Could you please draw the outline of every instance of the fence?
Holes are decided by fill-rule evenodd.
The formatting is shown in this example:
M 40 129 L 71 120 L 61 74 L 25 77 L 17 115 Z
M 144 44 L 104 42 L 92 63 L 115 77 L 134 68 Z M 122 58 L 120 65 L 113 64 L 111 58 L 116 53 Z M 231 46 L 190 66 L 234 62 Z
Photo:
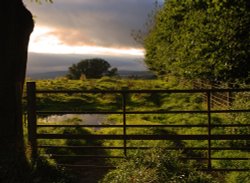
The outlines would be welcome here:
M 249 157 L 236 157 L 232 158 L 218 157 L 213 157 L 213 151 L 237 151 L 239 150 L 249 152 L 250 147 L 216 147 L 212 145 L 213 141 L 223 141 L 244 140 L 246 141 L 250 139 L 250 134 L 215 134 L 211 132 L 216 128 L 232 128 L 250 127 L 250 123 L 244 124 L 216 124 L 212 123 L 212 115 L 215 114 L 242 113 L 249 113 L 250 109 L 233 109 L 214 110 L 211 105 L 211 94 L 214 92 L 218 93 L 221 92 L 250 92 L 250 89 L 206 89 L 184 90 L 107 90 L 103 91 L 97 90 L 82 91 L 76 90 L 58 90 L 54 91 L 48 90 L 36 90 L 36 85 L 33 81 L 27 84 L 27 93 L 28 105 L 27 109 L 28 117 L 28 139 L 32 149 L 32 155 L 34 159 L 39 155 L 38 150 L 41 149 L 57 148 L 86 149 L 112 149 L 123 150 L 123 156 L 117 156 L 75 155 L 75 157 L 88 158 L 122 158 L 127 156 L 129 150 L 138 149 L 148 149 L 152 147 L 128 146 L 127 142 L 132 141 L 141 140 L 145 141 L 150 140 L 163 140 L 206 141 L 207 143 L 206 147 L 182 147 L 181 150 L 200 151 L 206 152 L 206 157 L 187 157 L 186 159 L 192 160 L 205 161 L 207 166 L 201 170 L 206 171 L 249 171 L 249 168 L 214 168 L 212 164 L 213 162 L 218 160 L 223 161 L 249 161 Z M 78 94 L 76 93 L 95 94 L 120 94 L 122 99 L 121 110 L 105 111 L 37 111 L 36 94 Z M 149 110 L 145 111 L 135 110 L 128 110 L 127 105 L 127 101 L 130 94 L 155 94 L 157 93 L 172 94 L 206 94 L 206 108 L 203 110 L 166 110 L 162 109 L 158 110 Z M 37 124 L 37 115 L 51 115 L 53 114 L 61 115 L 66 114 L 118 114 L 122 116 L 123 124 L 119 125 L 93 125 L 89 124 L 83 125 L 69 125 Z M 172 114 L 176 115 L 180 114 L 205 115 L 207 120 L 205 124 L 167 124 L 145 125 L 139 125 L 127 124 L 127 116 L 135 114 L 165 114 Z M 123 142 L 123 146 L 110 146 L 106 147 L 102 146 L 64 146 L 44 145 L 37 142 L 41 139 L 74 139 L 97 140 L 120 140 Z M 122 128 L 123 133 L 118 135 L 116 134 L 61 134 L 50 133 L 52 134 L 38 133 L 38 128 L 55 128 L 66 127 L 107 128 Z M 206 129 L 206 134 L 151 134 L 147 135 L 137 134 L 127 134 L 128 128 L 201 128 Z M 164 147 L 168 150 L 179 150 L 181 147 Z M 76 166 L 91 167 L 99 167 L 94 165 L 78 165 Z M 68 155 L 56 155 L 52 155 L 52 157 L 65 157 Z
M 226 92 L 213 92 L 211 95 L 211 106 L 215 107 L 218 109 L 222 108 L 229 107 L 232 105 L 234 98 L 233 93 L 229 91 L 224 91 Z M 208 81 L 204 81 L 196 80 L 197 81 L 192 81 L 192 86 L 193 84 L 194 89 L 217 89 L 228 88 L 228 85 L 231 86 L 233 86 L 233 84 L 210 84 Z M 206 99 L 206 97 L 204 94 L 204 98 Z

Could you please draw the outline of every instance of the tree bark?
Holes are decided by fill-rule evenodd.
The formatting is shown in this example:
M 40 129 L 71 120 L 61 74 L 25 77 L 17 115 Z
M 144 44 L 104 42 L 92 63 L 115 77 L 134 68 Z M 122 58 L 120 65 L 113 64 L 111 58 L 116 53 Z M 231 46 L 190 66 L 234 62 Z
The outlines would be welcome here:
M 21 103 L 23 86 L 25 77 L 29 37 L 33 29 L 34 24 L 31 13 L 25 8 L 21 0 L 5 0 L 0 3 L 0 18 L 1 22 L 0 35 L 1 39 L 0 44 L 0 182 L 16 183 L 27 182 L 25 179 L 25 175 L 27 171 L 27 167 L 25 155 L 23 134 L 22 113 L 22 107 Z

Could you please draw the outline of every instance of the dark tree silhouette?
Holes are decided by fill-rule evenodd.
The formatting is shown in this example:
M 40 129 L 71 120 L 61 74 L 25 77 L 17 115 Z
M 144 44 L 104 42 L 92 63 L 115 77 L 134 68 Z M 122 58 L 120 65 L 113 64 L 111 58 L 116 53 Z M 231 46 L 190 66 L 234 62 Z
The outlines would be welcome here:
M 103 76 L 113 76 L 117 75 L 117 68 L 111 68 L 110 64 L 105 60 L 100 58 L 94 58 L 92 59 L 85 59 L 76 64 L 73 64 L 69 69 L 67 77 L 70 79 L 80 79 L 83 75 L 87 78 L 100 78 Z
M 0 157 L 0 182 L 16 183 L 21 182 L 25 182 L 24 178 L 27 171 L 26 166 L 27 165 L 25 156 L 23 138 L 22 115 L 21 100 L 26 68 L 27 54 L 27 49 L 30 35 L 34 26 L 31 13 L 26 9 L 21 0 L 3 0 L 0 5 L 0 19 L 1 25 L 0 34 L 1 38 L 0 45 Z

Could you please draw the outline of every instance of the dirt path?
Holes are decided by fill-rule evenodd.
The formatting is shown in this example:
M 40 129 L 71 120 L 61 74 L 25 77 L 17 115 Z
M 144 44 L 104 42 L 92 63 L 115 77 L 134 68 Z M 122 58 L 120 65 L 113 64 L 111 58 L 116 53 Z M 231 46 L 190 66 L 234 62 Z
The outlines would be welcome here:
M 90 158 L 92 159 L 79 159 L 79 161 L 72 163 L 74 165 L 65 168 L 70 171 L 70 173 L 77 177 L 77 183 L 97 183 L 113 168 L 110 166 L 108 166 L 104 159 L 94 159 Z M 88 167 L 85 167 L 81 165 L 88 165 Z
M 79 179 L 79 183 L 98 183 L 104 176 L 109 170 L 108 169 L 100 168 L 89 168 L 77 167 L 73 167 L 75 168 L 71 168 L 71 170 L 77 177 Z

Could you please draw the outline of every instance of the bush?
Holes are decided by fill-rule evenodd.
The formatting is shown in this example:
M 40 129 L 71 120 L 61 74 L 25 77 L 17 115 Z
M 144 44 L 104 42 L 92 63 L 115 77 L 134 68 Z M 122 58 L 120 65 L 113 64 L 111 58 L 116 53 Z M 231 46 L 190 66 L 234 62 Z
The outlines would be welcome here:
M 225 179 L 227 181 L 225 182 L 232 183 L 245 183 L 250 182 L 250 173 L 248 172 L 231 172 L 231 173 L 227 175 Z
M 151 150 L 138 153 L 139 151 L 132 156 L 122 162 L 118 166 L 115 170 L 109 172 L 103 179 L 101 183 L 154 183 L 214 183 L 218 182 L 211 175 L 207 174 L 201 172 L 196 170 L 194 164 L 182 161 L 180 158 L 182 157 L 181 153 L 171 152 L 165 151 L 161 149 L 156 148 Z

